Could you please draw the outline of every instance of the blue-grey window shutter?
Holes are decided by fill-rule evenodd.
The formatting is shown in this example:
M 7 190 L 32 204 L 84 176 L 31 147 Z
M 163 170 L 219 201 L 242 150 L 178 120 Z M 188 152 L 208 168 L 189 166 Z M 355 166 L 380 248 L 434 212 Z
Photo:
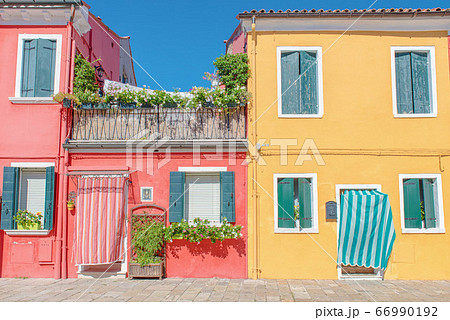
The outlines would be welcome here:
M 36 69 L 36 65 L 37 39 L 33 40 L 25 40 L 23 44 L 23 49 L 22 72 L 21 95 L 23 97 L 35 97 L 35 87 Z
M 282 97 L 280 97 L 282 102 L 282 114 L 300 114 L 300 82 L 299 78 L 300 74 L 299 55 L 299 52 L 281 52 L 281 91 Z
M 13 219 L 14 216 L 17 211 L 18 197 L 18 189 L 19 185 L 18 181 L 19 177 L 19 168 L 13 167 L 4 167 L 3 180 L 2 206 L 1 213 L 1 229 L 8 230 L 15 229 L 15 223 Z
M 412 77 L 413 97 L 414 109 L 414 113 L 424 114 L 431 113 L 430 85 L 429 76 L 428 53 L 422 52 L 411 52 Z
M 54 190 L 55 180 L 55 167 L 46 167 L 46 177 L 45 198 L 45 202 L 44 225 L 44 230 L 50 230 L 53 228 L 54 206 L 54 198 L 55 194 Z
M 435 181 L 431 179 L 423 179 L 424 202 L 425 220 L 425 228 L 436 228 L 436 208 L 437 200 L 435 196 Z
M 55 63 L 56 45 L 56 40 L 38 39 L 37 52 L 36 77 L 36 92 L 35 96 L 40 97 L 47 97 L 51 96 L 54 92 Z
M 318 105 L 317 82 L 317 56 L 316 52 L 300 51 L 300 72 L 301 76 L 300 80 L 301 94 L 301 114 L 318 114 Z
M 397 110 L 398 114 L 411 114 L 414 112 L 413 103 L 412 85 L 411 68 L 411 52 L 399 52 L 395 54 L 395 68 L 396 88 Z
M 404 223 L 406 228 L 422 228 L 421 209 L 420 196 L 420 192 L 419 179 L 407 179 L 403 181 L 404 205 Z
M 278 184 L 277 188 L 278 196 L 278 228 L 295 228 L 294 211 L 294 178 L 282 178 L 278 180 Z
M 185 172 L 170 172 L 170 188 L 169 211 L 169 222 L 180 222 L 184 217 L 184 200 L 185 178 Z
M 221 196 L 220 195 L 221 202 L 221 219 L 226 218 L 228 222 L 235 222 L 235 185 L 234 172 L 220 172 L 220 184 Z
M 299 210 L 300 226 L 303 228 L 312 228 L 313 224 L 312 218 L 313 220 L 312 210 L 313 206 L 312 201 L 312 184 L 310 179 L 302 178 L 298 178 L 299 190 Z

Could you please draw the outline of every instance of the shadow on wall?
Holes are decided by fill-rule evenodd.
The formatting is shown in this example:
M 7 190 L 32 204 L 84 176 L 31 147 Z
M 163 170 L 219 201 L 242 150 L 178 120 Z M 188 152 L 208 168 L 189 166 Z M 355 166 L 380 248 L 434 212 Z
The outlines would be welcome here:
M 244 240 L 241 238 L 239 239 L 229 239 L 222 241 L 224 242 L 218 241 L 214 244 L 209 240 L 204 240 L 199 243 L 192 243 L 186 240 L 177 239 L 172 242 L 167 244 L 167 249 L 173 258 L 180 258 L 179 254 L 181 250 L 185 251 L 187 249 L 190 255 L 195 256 L 200 256 L 203 260 L 208 256 L 219 258 L 226 258 L 229 254 L 230 250 L 235 250 L 240 258 L 246 255 L 246 245 Z

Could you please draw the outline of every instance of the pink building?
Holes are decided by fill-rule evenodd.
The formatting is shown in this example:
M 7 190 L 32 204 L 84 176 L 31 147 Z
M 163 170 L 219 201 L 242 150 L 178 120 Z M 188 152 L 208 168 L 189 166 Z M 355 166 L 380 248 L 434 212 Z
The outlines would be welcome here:
M 126 276 L 130 242 L 128 223 L 131 209 L 141 204 L 154 204 L 167 209 L 167 224 L 201 217 L 219 225 L 225 218 L 232 223 L 243 226 L 241 238 L 212 243 L 206 239 L 199 244 L 177 239 L 167 245 L 166 277 L 208 277 L 247 278 L 247 120 L 245 107 L 237 107 L 232 113 L 209 109 L 189 111 L 176 108 L 71 110 L 53 102 L 51 94 L 59 92 L 71 92 L 75 54 L 79 53 L 89 60 L 104 71 L 103 79 L 136 85 L 128 38 L 119 37 L 88 11 L 89 6 L 78 7 L 76 1 L 50 1 L 44 6 L 26 4 L 0 4 L 0 36 L 2 40 L 1 55 L 0 100 L 2 105 L 0 159 L 2 169 L 2 209 L 0 239 L 0 277 L 51 277 L 60 278 L 86 276 Z M 38 230 L 18 230 L 13 218 L 17 211 L 26 210 L 44 213 L 42 228 Z M 76 200 L 75 209 L 69 211 L 65 203 L 72 195 Z
M 126 79 L 131 83 L 136 84 L 130 56 L 121 54 L 119 44 L 129 42 L 129 38 L 120 38 L 90 13 L 88 5 L 79 6 L 80 1 L 67 1 L 46 1 L 42 6 L 32 1 L 8 2 L 0 4 L 0 37 L 2 44 L 0 48 L 1 61 L 0 94 L 1 111 L 0 122 L 0 153 L 2 208 L 0 239 L 0 277 L 67 277 L 70 258 L 68 239 L 72 237 L 68 223 L 66 206 L 68 178 L 65 174 L 70 163 L 69 154 L 61 145 L 70 135 L 71 112 L 53 101 L 51 95 L 58 92 L 71 92 L 75 53 L 81 53 L 89 59 L 102 59 L 95 64 L 105 70 L 104 78 L 118 81 Z M 26 210 L 43 213 L 43 224 L 40 230 L 18 230 L 13 218 L 17 210 Z

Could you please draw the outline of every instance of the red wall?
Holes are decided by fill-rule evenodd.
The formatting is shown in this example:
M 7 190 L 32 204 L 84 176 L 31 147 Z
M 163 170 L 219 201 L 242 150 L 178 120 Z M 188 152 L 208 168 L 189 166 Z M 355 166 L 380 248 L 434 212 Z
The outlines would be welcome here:
M 1 26 L 0 31 L 1 44 L 0 49 L 0 68 L 1 72 L 0 81 L 0 103 L 1 107 L 0 120 L 0 192 L 2 192 L 3 174 L 3 167 L 10 166 L 12 162 L 52 162 L 56 164 L 59 152 L 60 114 L 61 106 L 57 104 L 40 105 L 32 104 L 12 104 L 8 98 L 15 96 L 15 86 L 17 59 L 18 41 L 18 34 L 62 34 L 62 47 L 60 85 L 60 89 L 64 90 L 66 75 L 67 45 L 67 30 L 66 26 L 36 27 L 27 27 Z M 7 235 L 0 229 L 0 277 L 53 277 L 55 256 L 53 244 L 55 238 L 56 220 L 55 218 L 54 227 L 48 236 L 33 236 L 27 237 Z M 39 262 L 39 254 L 44 252 L 38 248 L 43 242 L 51 246 L 53 261 Z
M 184 240 L 175 240 L 167 247 L 167 277 L 213 277 L 236 278 L 247 278 L 247 164 L 244 164 L 246 153 L 238 153 L 235 161 L 228 154 L 220 155 L 202 153 L 200 161 L 200 167 L 227 167 L 229 171 L 235 171 L 236 217 L 236 223 L 243 226 L 241 239 L 224 241 L 211 244 L 210 240 L 205 240 L 198 244 L 192 244 Z M 99 154 L 73 154 L 71 166 L 74 168 L 95 169 L 115 168 L 119 169 L 129 165 L 131 171 L 128 198 L 128 210 L 140 203 L 140 186 L 154 187 L 154 203 L 169 209 L 169 187 L 171 171 L 178 171 L 178 167 L 193 167 L 192 154 L 173 153 L 167 164 L 158 169 L 165 159 L 165 154 L 156 154 L 137 158 L 134 154 L 133 163 L 127 163 L 126 155 L 122 154 L 105 155 Z M 74 216 L 69 215 L 69 249 L 72 248 L 73 240 Z M 69 262 L 70 268 L 69 275 L 75 278 L 77 269 L 73 264 Z M 75 186 L 72 181 L 69 191 L 75 191 Z M 154 169 L 152 174 L 150 167 L 152 163 Z M 73 256 L 70 251 L 68 257 Z
M 60 83 L 60 91 L 66 91 L 65 82 L 67 76 L 66 72 L 70 54 L 67 50 L 68 45 L 67 40 L 68 26 L 0 26 L 0 38 L 1 42 L 0 51 L 0 138 L 0 195 L 2 191 L 3 177 L 3 167 L 10 166 L 12 162 L 54 162 L 56 171 L 55 200 L 54 222 L 52 231 L 46 236 L 7 236 L 4 231 L 0 229 L 0 277 L 53 277 L 56 263 L 56 245 L 57 215 L 59 206 L 65 205 L 65 199 L 58 199 L 60 185 L 59 180 L 62 176 L 63 168 L 59 168 L 59 151 L 62 147 L 60 140 L 60 114 L 62 107 L 58 104 L 12 104 L 8 98 L 15 96 L 15 86 L 17 59 L 18 41 L 18 34 L 62 34 L 62 45 Z M 90 16 L 90 22 L 93 28 L 93 55 L 102 59 L 102 65 L 108 75 L 116 81 L 119 77 L 120 55 L 118 44 L 111 46 L 112 40 Z M 78 34 L 74 31 L 77 47 L 87 51 L 86 43 L 82 41 Z M 51 261 L 40 261 L 43 253 L 48 253 L 48 247 L 50 247 L 52 257 Z M 73 234 L 69 233 L 69 243 L 71 248 Z M 118 42 L 116 35 L 108 31 L 113 38 Z M 68 264 L 72 257 L 69 253 Z M 69 229 L 74 227 L 69 222 Z M 62 141 L 67 134 L 63 133 Z M 83 37 L 89 37 L 89 33 Z

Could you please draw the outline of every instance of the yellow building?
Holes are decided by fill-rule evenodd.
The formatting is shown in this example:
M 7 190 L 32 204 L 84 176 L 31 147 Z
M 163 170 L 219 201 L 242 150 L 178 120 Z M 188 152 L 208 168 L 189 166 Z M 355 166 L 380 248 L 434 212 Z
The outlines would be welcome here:
M 229 53 L 248 52 L 252 75 L 248 86 L 253 98 L 249 111 L 249 141 L 250 149 L 248 217 L 249 232 L 248 263 L 249 276 L 259 278 L 335 279 L 349 277 L 397 279 L 450 279 L 450 218 L 443 213 L 450 213 L 450 107 L 449 51 L 450 10 L 388 10 L 360 11 L 292 11 L 288 12 L 254 11 L 239 14 L 240 24 L 226 45 Z M 340 203 L 345 190 L 377 190 L 389 196 L 396 237 L 385 271 L 375 268 L 345 268 L 337 263 L 340 221 L 343 217 Z

